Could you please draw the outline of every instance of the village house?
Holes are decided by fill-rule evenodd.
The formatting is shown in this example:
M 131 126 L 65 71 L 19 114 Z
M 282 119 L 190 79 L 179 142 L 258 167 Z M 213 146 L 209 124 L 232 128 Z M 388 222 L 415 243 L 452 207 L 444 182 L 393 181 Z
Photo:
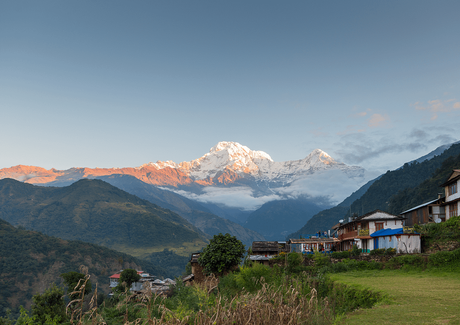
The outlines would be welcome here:
M 374 243 L 374 249 L 385 249 L 392 248 L 396 250 L 396 253 L 421 253 L 421 245 L 420 234 L 415 233 L 412 229 L 407 229 L 407 227 L 393 229 L 389 228 L 377 231 L 370 235 L 373 239 Z
M 337 238 L 329 237 L 319 237 L 312 236 L 311 238 L 291 239 L 289 240 L 289 244 L 291 248 L 291 252 L 297 252 L 305 254 L 312 254 L 316 251 L 326 253 L 328 253 L 334 250 L 335 245 L 339 243 L 339 241 Z
M 266 265 L 268 265 L 268 261 L 275 256 L 282 252 L 289 253 L 290 251 L 289 245 L 284 241 L 256 241 L 252 243 L 251 252 L 248 258 L 252 261 L 256 261 Z
M 439 194 L 437 199 L 424 203 L 418 206 L 412 208 L 400 213 L 400 214 L 405 220 L 405 226 L 412 227 L 416 224 L 423 224 L 435 222 L 437 223 L 442 222 L 446 220 L 446 215 L 445 208 L 443 205 L 445 202 L 445 198 L 441 197 L 441 194 Z
M 191 273 L 194 275 L 194 279 L 196 282 L 200 282 L 204 281 L 206 277 L 203 271 L 204 268 L 198 263 L 198 259 L 200 255 L 199 251 L 198 253 L 192 253 L 191 258 L 189 262 L 191 263 Z
M 379 240 L 370 236 L 374 233 L 383 229 L 395 229 L 399 228 L 403 229 L 403 224 L 404 218 L 384 212 L 380 210 L 376 210 L 358 217 L 350 217 L 347 223 L 341 223 L 337 230 L 339 243 L 338 246 L 338 250 L 345 251 L 353 248 L 354 244 L 365 253 L 368 253 L 372 250 L 379 248 L 378 244 Z
M 130 290 L 131 291 L 141 291 L 143 286 L 144 282 L 149 281 L 154 281 L 156 277 L 151 275 L 150 274 L 143 271 L 137 271 L 137 272 L 141 277 L 141 279 L 137 282 L 132 283 Z M 109 286 L 110 288 L 114 288 L 119 284 L 120 276 L 123 271 L 124 270 L 121 270 L 115 274 L 111 275 L 109 278 L 110 281 Z
M 132 283 L 130 290 L 132 292 L 140 291 L 146 288 L 150 288 L 152 292 L 164 292 L 170 290 L 170 285 L 174 285 L 177 283 L 173 280 L 168 278 L 164 280 L 161 280 L 154 276 L 147 273 L 143 271 L 136 271 L 141 277 L 139 281 Z M 109 277 L 109 287 L 114 288 L 118 285 L 120 280 L 120 276 L 123 270 L 121 270 L 115 274 L 114 274 Z
M 446 219 L 447 220 L 452 217 L 459 215 L 458 210 L 459 212 L 460 200 L 460 194 L 458 191 L 460 184 L 460 169 L 454 169 L 449 177 L 445 183 L 440 186 L 445 188 L 445 203 L 444 203 Z

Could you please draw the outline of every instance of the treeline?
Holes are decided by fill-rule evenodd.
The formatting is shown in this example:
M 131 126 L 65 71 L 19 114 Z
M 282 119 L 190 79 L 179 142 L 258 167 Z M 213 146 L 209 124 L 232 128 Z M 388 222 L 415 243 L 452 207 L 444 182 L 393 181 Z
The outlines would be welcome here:
M 7 309 L 11 309 L 16 316 L 19 312 L 18 307 L 22 305 L 29 308 L 31 304 L 31 299 L 34 294 L 41 292 L 52 283 L 62 284 L 59 274 L 77 270 L 82 264 L 88 267 L 94 283 L 98 282 L 100 292 L 109 292 L 109 276 L 123 268 L 130 268 L 141 269 L 152 274 L 162 277 L 172 276 L 167 271 L 148 261 L 140 260 L 129 255 L 96 245 L 79 241 L 68 241 L 48 236 L 38 232 L 26 230 L 21 227 L 16 228 L 0 218 L 0 236 L 2 243 L 0 247 L 0 315 L 5 317 Z

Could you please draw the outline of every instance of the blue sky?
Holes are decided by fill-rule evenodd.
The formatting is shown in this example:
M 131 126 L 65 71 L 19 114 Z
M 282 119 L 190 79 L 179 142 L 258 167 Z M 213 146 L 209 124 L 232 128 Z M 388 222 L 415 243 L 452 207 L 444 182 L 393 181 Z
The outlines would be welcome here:
M 187 161 L 198 158 L 220 141 L 236 141 L 253 149 L 267 152 L 276 161 L 303 159 L 315 148 L 322 149 L 339 161 L 381 172 L 399 167 L 405 162 L 422 156 L 440 145 L 459 140 L 460 102 L 460 1 L 124 1 L 45 1 L 0 1 L 0 168 L 22 164 L 61 169 L 73 167 L 128 167 L 159 160 Z

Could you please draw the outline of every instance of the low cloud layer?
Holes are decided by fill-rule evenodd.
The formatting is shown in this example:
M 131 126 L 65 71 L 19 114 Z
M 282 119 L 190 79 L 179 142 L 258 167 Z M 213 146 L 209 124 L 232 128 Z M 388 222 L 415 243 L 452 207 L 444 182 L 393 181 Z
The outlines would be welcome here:
M 221 204 L 230 207 L 240 208 L 244 210 L 254 210 L 256 209 L 265 203 L 270 201 L 283 199 L 278 195 L 274 194 L 256 197 L 253 190 L 249 187 L 244 186 L 230 187 L 225 188 L 208 186 L 203 189 L 203 193 L 199 194 L 194 193 L 183 190 L 172 190 L 176 193 L 196 201 L 208 203 Z
M 296 181 L 285 187 L 271 188 L 273 193 L 269 195 L 257 195 L 253 189 L 247 186 L 228 187 L 224 188 L 220 187 L 205 187 L 201 194 L 192 193 L 184 190 L 173 190 L 176 193 L 200 202 L 219 204 L 234 208 L 238 208 L 249 211 L 257 209 L 265 203 L 270 201 L 306 197 L 316 201 L 319 205 L 334 205 L 339 203 L 375 175 L 367 175 L 368 177 L 357 179 L 351 179 L 340 170 L 333 170 L 314 174 L 302 179 Z

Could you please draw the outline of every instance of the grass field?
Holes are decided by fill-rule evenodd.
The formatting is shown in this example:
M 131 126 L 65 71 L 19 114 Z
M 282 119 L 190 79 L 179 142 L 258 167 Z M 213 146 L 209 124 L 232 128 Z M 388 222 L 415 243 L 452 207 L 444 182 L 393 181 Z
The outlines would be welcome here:
M 163 246 L 157 245 L 150 247 L 130 247 L 122 245 L 113 245 L 109 248 L 140 258 L 143 258 L 148 255 L 152 253 L 162 252 L 164 249 L 168 249 L 172 251 L 176 254 L 182 256 L 189 256 L 193 253 L 200 251 L 203 247 L 207 245 L 202 239 L 197 239 L 191 242 L 180 243 L 176 246 L 171 245 L 167 245 Z
M 385 293 L 388 298 L 383 302 L 370 309 L 362 309 L 349 314 L 337 321 L 337 324 L 460 324 L 460 273 L 450 272 L 434 272 L 414 271 L 406 272 L 399 270 L 385 270 L 381 271 L 369 271 L 351 272 L 331 275 L 332 279 L 342 283 L 364 287 Z

